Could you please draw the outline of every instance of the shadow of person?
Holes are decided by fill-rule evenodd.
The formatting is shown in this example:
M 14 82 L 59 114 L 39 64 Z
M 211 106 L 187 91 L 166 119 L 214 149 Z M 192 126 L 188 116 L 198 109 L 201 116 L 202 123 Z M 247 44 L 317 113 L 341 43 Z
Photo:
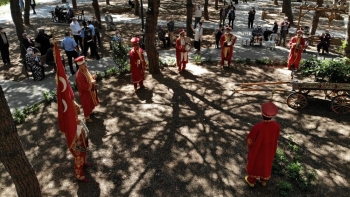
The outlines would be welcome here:
M 89 130 L 88 137 L 90 142 L 95 145 L 98 146 L 103 144 L 102 138 L 105 136 L 106 132 L 106 128 L 104 124 L 104 120 L 103 116 L 105 116 L 105 114 L 103 113 L 96 113 L 98 114 L 91 115 L 93 122 L 89 123 L 90 122 L 85 123 Z
M 180 75 L 184 77 L 185 79 L 189 79 L 195 81 L 197 81 L 197 77 L 187 70 L 184 70 L 180 72 Z
M 77 196 L 80 197 L 99 197 L 101 192 L 100 190 L 99 183 L 96 182 L 91 175 L 86 169 L 85 172 L 85 176 L 91 181 L 88 183 L 78 182 L 78 187 Z
M 149 89 L 145 88 L 141 88 L 137 90 L 136 93 L 137 96 L 140 100 L 145 101 L 147 102 L 145 103 L 153 103 L 152 96 L 153 98 L 153 91 Z

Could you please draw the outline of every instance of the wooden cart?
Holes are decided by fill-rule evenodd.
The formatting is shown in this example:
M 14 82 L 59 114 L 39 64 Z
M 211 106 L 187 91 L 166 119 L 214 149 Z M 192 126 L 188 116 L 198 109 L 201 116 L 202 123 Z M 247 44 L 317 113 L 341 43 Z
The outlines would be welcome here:
M 311 82 L 307 83 L 291 82 L 291 84 L 293 91 L 287 98 L 287 105 L 294 109 L 301 109 L 306 107 L 308 103 L 307 94 L 312 90 L 320 90 L 325 92 L 325 98 L 331 99 L 331 108 L 335 113 L 340 114 L 345 114 L 350 112 L 350 83 L 336 83 L 322 82 L 324 83 Z

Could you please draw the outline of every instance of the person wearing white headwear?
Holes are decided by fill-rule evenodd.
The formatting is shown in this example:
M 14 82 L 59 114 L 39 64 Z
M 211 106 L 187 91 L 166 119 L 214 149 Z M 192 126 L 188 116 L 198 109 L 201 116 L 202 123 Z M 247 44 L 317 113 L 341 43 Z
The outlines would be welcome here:
M 280 38 L 279 43 L 282 44 L 281 40 L 282 41 L 283 38 L 283 45 L 282 46 L 286 47 L 286 36 L 288 35 L 288 31 L 290 27 L 290 22 L 288 21 L 288 17 L 284 17 L 284 21 L 280 23 L 282 24 L 280 25 L 281 29 L 281 34 Z
M 33 48 L 29 48 L 27 49 L 27 53 L 25 56 L 25 63 L 28 70 L 32 72 L 33 79 L 36 81 L 40 81 L 40 80 L 44 79 L 45 75 L 44 70 L 44 66 L 41 62 L 40 57 L 40 55 L 36 53 L 35 54 Z M 46 68 L 46 65 L 45 66 Z

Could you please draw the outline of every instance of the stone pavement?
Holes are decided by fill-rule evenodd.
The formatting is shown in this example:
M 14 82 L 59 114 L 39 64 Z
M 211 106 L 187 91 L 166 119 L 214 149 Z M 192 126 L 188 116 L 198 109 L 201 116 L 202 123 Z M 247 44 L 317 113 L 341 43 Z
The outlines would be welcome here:
M 237 43 L 235 46 L 234 59 L 239 58 L 249 58 L 253 60 L 265 57 L 282 60 L 283 61 L 287 59 L 288 53 L 288 49 L 281 47 L 276 47 L 276 50 L 272 51 L 264 47 L 256 46 L 242 46 L 241 43 L 243 32 L 252 31 L 247 29 L 247 16 L 248 10 L 252 7 L 256 7 L 256 18 L 254 25 L 259 24 L 264 27 L 269 27 L 271 26 L 261 19 L 262 10 L 259 9 L 258 3 L 265 0 L 261 0 L 259 1 L 250 2 L 247 4 L 241 4 L 236 5 L 236 17 L 233 32 L 238 38 Z M 32 78 L 24 80 L 20 82 L 6 81 L 0 81 L 10 108 L 13 113 L 15 107 L 19 109 L 24 107 L 44 100 L 43 92 L 54 90 L 56 86 L 54 78 L 54 73 L 47 73 L 46 78 L 42 81 L 33 81 Z M 88 66 L 91 72 L 97 71 L 101 72 L 115 65 L 112 58 L 107 57 L 97 61 L 96 60 L 88 61 Z M 202 48 L 201 52 L 202 60 L 206 60 L 210 59 L 216 61 L 220 60 L 221 49 L 215 49 L 214 44 L 209 48 Z M 34 18 L 45 18 L 50 17 L 47 13 L 55 7 L 53 5 L 47 6 L 42 5 L 36 7 L 37 15 L 30 16 Z M 127 18 L 122 15 L 112 15 L 117 23 L 141 24 L 140 18 Z M 160 50 L 159 53 L 160 58 L 174 57 L 175 53 L 174 48 L 169 50 Z M 218 24 L 211 21 L 207 21 L 203 23 L 203 28 L 215 30 Z M 10 16 L 6 14 L 0 14 L 0 23 L 9 22 Z M 185 21 L 175 21 L 176 28 L 185 28 Z M 303 58 L 308 58 L 316 54 L 311 52 L 303 53 Z M 160 19 L 157 24 L 162 25 L 166 25 L 166 21 Z M 75 79 L 74 76 L 69 76 L 70 83 L 74 83 Z M 190 61 L 193 60 L 195 54 L 191 52 L 189 56 Z M 78 3 L 90 3 L 89 0 L 82 0 Z M 295 31 L 295 29 L 291 29 L 291 32 Z M 86 19 L 90 19 L 88 15 Z M 58 0 L 53 0 L 58 3 Z

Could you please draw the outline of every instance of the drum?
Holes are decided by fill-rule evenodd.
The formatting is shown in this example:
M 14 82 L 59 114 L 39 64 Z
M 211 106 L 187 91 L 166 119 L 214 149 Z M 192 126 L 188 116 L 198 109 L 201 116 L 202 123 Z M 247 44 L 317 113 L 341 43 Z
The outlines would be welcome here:
M 191 49 L 191 46 L 188 44 L 185 45 L 185 50 L 188 51 Z
M 227 46 L 231 46 L 232 45 L 232 41 L 228 41 L 227 44 Z

